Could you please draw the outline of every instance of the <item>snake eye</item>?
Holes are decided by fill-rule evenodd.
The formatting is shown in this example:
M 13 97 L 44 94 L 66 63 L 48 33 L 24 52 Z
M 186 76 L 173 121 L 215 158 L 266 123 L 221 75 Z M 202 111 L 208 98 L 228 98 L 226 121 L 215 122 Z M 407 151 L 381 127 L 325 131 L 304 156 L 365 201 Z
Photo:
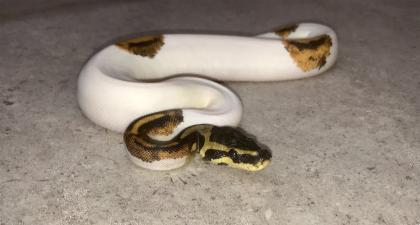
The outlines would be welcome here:
M 239 161 L 239 156 L 236 150 L 232 149 L 230 149 L 228 153 L 229 157 L 231 158 L 233 162 L 238 163 Z

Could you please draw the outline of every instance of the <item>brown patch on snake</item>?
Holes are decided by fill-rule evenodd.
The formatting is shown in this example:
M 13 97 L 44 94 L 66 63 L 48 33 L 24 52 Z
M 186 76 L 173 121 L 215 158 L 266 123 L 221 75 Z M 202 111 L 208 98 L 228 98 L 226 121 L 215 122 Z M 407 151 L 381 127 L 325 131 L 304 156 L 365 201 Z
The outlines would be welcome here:
M 183 114 L 178 111 L 174 111 L 167 113 L 169 114 L 157 120 L 150 124 L 151 128 L 148 130 L 148 134 L 153 136 L 154 135 L 162 135 L 167 136 L 173 133 L 176 127 L 183 121 L 183 116 L 181 115 Z
M 188 137 L 181 140 L 176 140 L 172 142 L 163 144 L 155 141 L 154 139 L 150 138 L 150 135 L 167 135 L 172 134 L 173 131 L 183 120 L 182 110 L 169 110 L 163 112 L 152 114 L 138 119 L 134 121 L 129 125 L 124 134 L 124 139 L 127 149 L 132 156 L 139 158 L 143 161 L 148 162 L 158 161 L 164 159 L 173 159 L 182 158 L 190 155 L 191 149 L 189 144 L 190 138 L 194 138 L 194 136 Z
M 172 134 L 174 130 L 183 120 L 182 110 L 170 110 L 148 115 L 144 117 L 136 119 L 135 121 L 130 124 L 126 131 L 132 133 L 136 135 L 140 134 L 155 135 L 168 135 Z
M 290 55 L 297 64 L 299 68 L 306 72 L 312 70 L 316 68 L 320 68 L 325 65 L 326 59 L 330 54 L 330 50 L 332 45 L 332 41 L 330 36 L 326 35 L 322 35 L 317 37 L 307 39 L 297 40 L 284 40 L 282 41 L 286 49 Z
M 118 42 L 116 45 L 121 48 L 131 53 L 145 57 L 153 58 L 164 44 L 163 37 L 162 35 L 158 35 L 156 36 L 145 36 L 131 39 L 126 41 Z
M 295 31 L 297 29 L 298 25 L 296 24 L 292 25 L 291 25 L 283 28 L 276 31 L 274 31 L 277 35 L 283 38 L 285 38 L 289 36 L 290 34 L 291 33 Z

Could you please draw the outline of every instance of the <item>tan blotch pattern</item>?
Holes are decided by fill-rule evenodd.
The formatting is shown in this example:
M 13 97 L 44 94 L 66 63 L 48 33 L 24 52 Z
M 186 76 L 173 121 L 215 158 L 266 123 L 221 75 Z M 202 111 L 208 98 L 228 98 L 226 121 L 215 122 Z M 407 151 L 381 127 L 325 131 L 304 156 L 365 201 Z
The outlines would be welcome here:
M 332 44 L 331 37 L 327 35 L 323 35 L 314 38 L 299 40 L 284 40 L 282 41 L 286 49 L 289 53 L 300 69 L 301 68 L 304 72 L 310 71 L 316 68 L 321 68 L 325 65 L 327 57 L 330 55 L 330 51 Z
M 131 53 L 145 57 L 153 58 L 158 52 L 164 44 L 163 38 L 162 34 L 157 36 L 146 36 L 135 38 L 125 41 L 120 42 L 116 44 L 119 47 Z
M 183 121 L 183 117 L 181 112 L 179 111 L 170 111 L 166 116 L 170 117 L 169 118 L 168 120 L 162 120 L 160 121 L 158 126 L 151 127 L 148 133 L 148 135 L 160 135 L 167 136 L 173 133 L 173 132 L 178 125 Z
M 128 150 L 132 156 L 139 158 L 146 162 L 158 161 L 164 159 L 173 159 L 182 158 L 190 155 L 191 150 L 190 150 L 188 142 L 180 142 L 180 140 L 175 140 L 168 142 L 160 142 L 150 138 L 149 135 L 170 135 L 176 127 L 183 121 L 182 110 L 170 110 L 145 116 L 136 120 L 130 124 L 124 134 L 124 140 Z

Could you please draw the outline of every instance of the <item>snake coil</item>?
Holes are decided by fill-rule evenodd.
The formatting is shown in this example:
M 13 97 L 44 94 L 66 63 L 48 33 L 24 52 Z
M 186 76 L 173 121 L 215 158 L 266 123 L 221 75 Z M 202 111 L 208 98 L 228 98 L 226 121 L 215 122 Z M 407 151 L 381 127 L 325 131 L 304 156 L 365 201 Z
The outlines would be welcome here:
M 78 101 L 81 109 L 88 118 L 97 124 L 111 130 L 123 133 L 129 157 L 134 163 L 142 167 L 155 170 L 167 170 L 180 167 L 186 163 L 191 153 L 196 152 L 204 159 L 213 163 L 256 172 L 266 167 L 271 159 L 271 152 L 237 127 L 242 115 L 242 106 L 238 97 L 227 88 L 214 81 L 194 76 L 185 76 L 185 74 L 195 74 L 215 80 L 242 81 L 267 81 L 297 79 L 317 75 L 331 67 L 337 59 L 338 44 L 335 32 L 327 26 L 313 23 L 300 23 L 276 31 L 254 36 L 238 36 L 191 34 L 168 34 L 135 38 L 109 46 L 94 55 L 81 70 L 78 83 Z

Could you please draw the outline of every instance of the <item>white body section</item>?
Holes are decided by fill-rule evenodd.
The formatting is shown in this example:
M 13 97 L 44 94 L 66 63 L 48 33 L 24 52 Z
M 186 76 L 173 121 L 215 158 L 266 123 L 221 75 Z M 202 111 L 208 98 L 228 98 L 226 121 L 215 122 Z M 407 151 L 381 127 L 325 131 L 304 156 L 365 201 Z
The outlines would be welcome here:
M 132 156 L 130 152 L 127 151 L 127 154 L 131 161 L 136 165 L 146 169 L 155 170 L 170 170 L 175 169 L 181 167 L 187 163 L 189 159 L 188 157 L 179 158 L 175 159 L 165 159 L 157 161 L 154 161 L 150 163 L 142 160 L 136 157 Z
M 238 97 L 231 91 L 225 87 L 213 81 L 196 77 L 176 77 L 159 82 L 146 82 L 144 81 L 164 78 L 176 75 L 192 74 L 217 80 L 240 81 L 265 81 L 298 79 L 319 74 L 331 67 L 336 60 L 338 47 L 336 35 L 330 28 L 317 24 L 306 23 L 298 25 L 297 29 L 289 35 L 286 39 L 298 39 L 314 37 L 328 33 L 332 40 L 332 46 L 325 65 L 320 69 L 315 69 L 304 73 L 296 64 L 291 57 L 278 36 L 273 33 L 269 33 L 253 37 L 212 35 L 178 34 L 164 35 L 164 44 L 154 58 L 138 56 L 130 53 L 114 45 L 104 49 L 91 58 L 81 71 L 78 83 L 78 100 L 80 108 L 87 117 L 99 125 L 114 131 L 123 132 L 131 121 L 139 117 L 155 112 L 169 109 L 184 108 L 184 121 L 178 129 L 180 130 L 191 125 L 204 123 L 222 126 L 235 126 L 239 123 L 242 113 L 242 106 Z

